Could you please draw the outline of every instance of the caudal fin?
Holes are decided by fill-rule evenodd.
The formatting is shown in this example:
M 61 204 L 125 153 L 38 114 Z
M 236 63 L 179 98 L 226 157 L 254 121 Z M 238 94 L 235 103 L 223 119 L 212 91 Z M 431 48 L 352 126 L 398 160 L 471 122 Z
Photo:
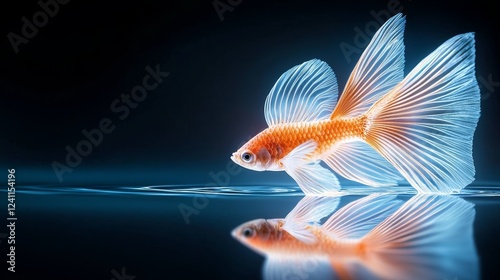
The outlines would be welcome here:
M 458 197 L 438 195 L 417 195 L 409 200 L 397 211 L 376 227 L 361 240 L 366 252 L 363 261 L 364 266 L 378 277 L 385 279 L 478 279 L 478 259 L 473 238 L 473 223 L 475 215 L 473 205 Z
M 388 160 L 405 178 L 412 186 L 422 193 L 434 192 L 447 193 L 459 191 L 474 180 L 475 171 L 472 155 L 472 144 L 473 136 L 480 114 L 480 94 L 475 75 L 475 53 L 473 32 L 452 37 L 423 60 L 393 89 L 373 105 L 367 113 L 366 141 Z

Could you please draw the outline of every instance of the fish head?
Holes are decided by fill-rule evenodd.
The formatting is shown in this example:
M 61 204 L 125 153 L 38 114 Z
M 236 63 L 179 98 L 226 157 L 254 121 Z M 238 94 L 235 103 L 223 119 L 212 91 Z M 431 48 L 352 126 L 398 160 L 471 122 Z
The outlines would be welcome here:
M 243 244 L 257 252 L 262 254 L 266 254 L 273 250 L 276 245 L 281 239 L 283 232 L 281 228 L 284 222 L 282 219 L 273 219 L 269 220 L 261 219 L 257 219 L 243 224 L 234 229 L 231 233 L 234 238 Z
M 256 171 L 278 171 L 283 169 L 279 162 L 278 155 L 272 143 L 269 142 L 269 137 L 266 137 L 269 133 L 265 130 L 250 140 L 235 152 L 231 155 L 231 160 L 237 164 L 245 168 Z

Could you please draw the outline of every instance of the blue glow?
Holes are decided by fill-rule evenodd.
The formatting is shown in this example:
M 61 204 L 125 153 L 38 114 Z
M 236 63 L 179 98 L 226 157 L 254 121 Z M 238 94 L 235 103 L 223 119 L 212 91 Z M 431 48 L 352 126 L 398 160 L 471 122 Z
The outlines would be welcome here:
M 184 196 L 189 197 L 195 195 L 202 195 L 214 197 L 243 196 L 251 197 L 270 196 L 279 196 L 284 197 L 305 196 L 297 185 L 281 185 L 277 184 L 265 185 L 243 185 L 221 186 L 208 187 L 203 185 L 191 184 L 179 184 L 175 185 L 128 186 L 82 186 L 62 187 L 54 185 L 39 185 L 17 186 L 16 193 L 36 195 L 59 195 L 63 194 L 80 195 L 128 195 L 151 196 Z M 374 193 L 381 193 L 401 195 L 408 195 L 417 194 L 416 190 L 409 185 L 404 185 L 396 187 L 383 187 L 375 188 L 358 185 L 351 185 L 338 192 L 335 196 L 366 195 Z M 461 197 L 500 197 L 500 186 L 493 183 L 484 183 L 469 186 L 455 195 Z M 0 192 L 6 192 L 6 189 L 1 189 Z

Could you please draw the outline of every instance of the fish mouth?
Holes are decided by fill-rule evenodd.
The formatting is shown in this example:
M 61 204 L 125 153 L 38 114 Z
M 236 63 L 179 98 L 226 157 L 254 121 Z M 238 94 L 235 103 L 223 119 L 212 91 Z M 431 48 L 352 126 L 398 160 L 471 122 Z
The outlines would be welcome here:
M 232 153 L 232 156 L 230 158 L 233 162 L 237 163 L 236 158 L 236 157 L 235 153 Z
M 237 239 L 237 229 L 235 229 L 231 231 L 231 236 L 236 239 Z

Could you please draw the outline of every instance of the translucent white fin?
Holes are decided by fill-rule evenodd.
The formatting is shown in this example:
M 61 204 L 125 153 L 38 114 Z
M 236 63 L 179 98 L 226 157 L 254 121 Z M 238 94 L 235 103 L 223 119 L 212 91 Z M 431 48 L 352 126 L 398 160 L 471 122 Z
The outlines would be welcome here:
M 323 258 L 317 258 L 302 256 L 292 258 L 281 256 L 276 256 L 270 255 L 266 260 L 263 270 L 263 278 L 266 280 L 301 279 L 333 279 L 334 275 L 327 259 Z
M 405 23 L 405 18 L 400 13 L 391 18 L 377 31 L 369 44 L 362 54 L 358 62 L 354 68 L 336 107 L 330 118 L 349 117 L 353 117 L 358 116 L 366 112 L 376 101 L 390 90 L 404 78 L 404 44 L 403 39 Z
M 327 119 L 335 107 L 338 95 L 338 88 L 335 75 L 327 63 L 317 59 L 313 59 L 296 66 L 285 72 L 277 81 L 266 98 L 264 110 L 266 122 L 270 126 L 283 123 L 288 123 L 305 122 L 323 119 Z
M 307 155 L 313 152 L 317 146 L 317 142 L 310 140 L 300 145 L 293 150 L 286 156 L 281 161 L 285 168 L 285 170 L 297 183 L 303 192 L 307 195 L 323 195 L 336 193 L 340 188 L 340 183 L 334 174 L 329 170 L 321 166 L 318 161 L 310 163 L 307 160 Z
M 475 215 L 474 205 L 456 196 L 418 195 L 410 199 L 397 211 L 369 233 L 362 241 L 366 249 L 365 265 L 383 279 L 478 279 L 478 256 L 475 248 L 473 236 L 473 223 Z
M 340 199 L 339 197 L 324 197 L 304 196 L 298 203 L 288 214 L 285 219 L 285 225 L 288 221 L 292 222 L 305 223 L 319 223 L 321 219 L 331 214 L 335 210 L 337 209 Z
M 394 165 L 411 185 L 420 192 L 427 193 L 431 192 L 448 193 L 459 191 L 474 180 L 475 171 L 472 155 L 472 140 L 480 113 L 480 95 L 474 68 L 475 53 L 473 33 L 466 33 L 449 39 L 417 65 L 404 80 L 372 107 L 367 114 L 368 122 L 366 140 Z
M 390 215 L 396 211 L 402 204 L 402 202 L 398 200 L 394 200 L 396 196 L 394 195 L 372 194 L 350 203 L 340 209 L 336 212 L 323 224 L 322 229 L 330 233 L 334 238 L 343 239 L 352 239 L 361 238 Z
M 338 197 L 329 197 L 307 196 L 302 199 L 286 217 L 285 222 L 282 228 L 296 238 L 306 243 L 311 243 L 316 241 L 315 237 L 307 227 L 309 225 L 319 223 L 321 219 L 331 214 L 338 206 L 340 198 Z
M 322 160 L 337 173 L 350 180 L 358 182 L 366 185 L 375 187 L 386 186 L 397 186 L 397 181 L 403 179 L 397 170 L 384 158 L 369 145 L 363 141 L 353 141 L 340 143 L 333 148 L 330 152 L 326 153 Z

